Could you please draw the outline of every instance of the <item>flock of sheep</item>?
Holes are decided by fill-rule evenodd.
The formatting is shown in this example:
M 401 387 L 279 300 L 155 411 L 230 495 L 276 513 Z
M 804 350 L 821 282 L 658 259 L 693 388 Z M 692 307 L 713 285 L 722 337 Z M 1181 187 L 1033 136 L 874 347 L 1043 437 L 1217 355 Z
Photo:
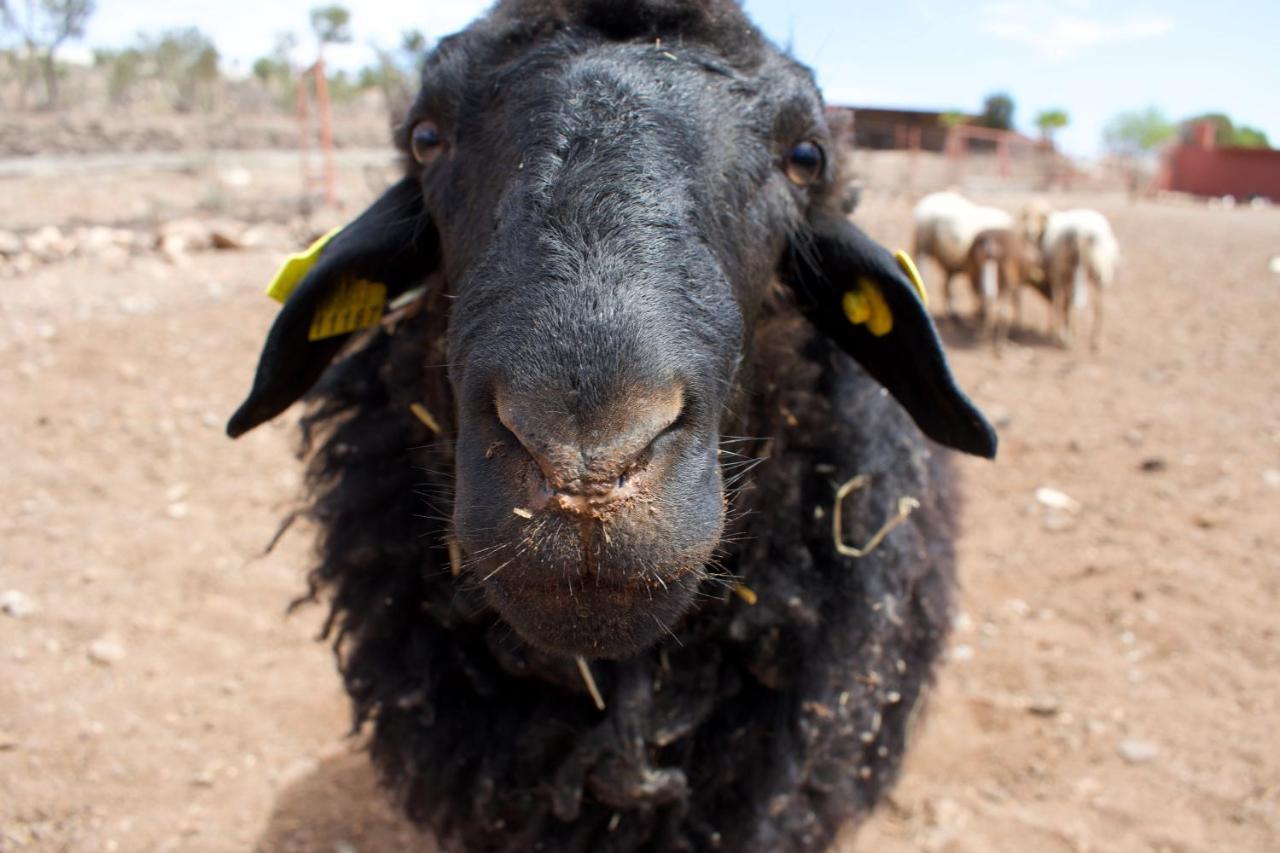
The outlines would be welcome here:
M 979 205 L 950 190 L 925 196 L 914 208 L 915 235 L 914 248 L 917 258 L 931 257 L 944 271 L 943 292 L 948 320 L 956 317 L 952 278 L 958 273 L 967 274 L 978 302 L 978 315 L 983 337 L 999 350 L 1012 324 L 1021 324 L 1021 294 L 1024 286 L 1033 289 L 1050 302 L 1048 333 L 1062 346 L 1071 343 L 1073 316 L 1091 302 L 1094 310 L 1089 345 L 1096 351 L 1099 345 L 1103 318 L 1103 292 L 1114 279 L 1119 259 L 1118 243 L 1106 217 L 1092 209 L 1051 210 L 1041 201 L 1030 202 L 1016 218 L 1001 209 Z

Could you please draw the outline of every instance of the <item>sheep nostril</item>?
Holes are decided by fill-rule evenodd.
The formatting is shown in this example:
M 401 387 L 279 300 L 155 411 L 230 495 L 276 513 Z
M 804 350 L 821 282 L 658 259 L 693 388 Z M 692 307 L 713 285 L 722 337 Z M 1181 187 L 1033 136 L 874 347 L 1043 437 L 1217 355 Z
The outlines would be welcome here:
M 632 390 L 587 409 L 579 408 L 555 393 L 516 393 L 501 388 L 494 396 L 494 412 L 508 442 L 521 447 L 540 470 L 550 490 L 568 495 L 590 495 L 593 505 L 615 501 L 636 489 L 639 476 L 654 476 L 652 462 L 667 451 L 665 439 L 687 426 L 684 385 Z

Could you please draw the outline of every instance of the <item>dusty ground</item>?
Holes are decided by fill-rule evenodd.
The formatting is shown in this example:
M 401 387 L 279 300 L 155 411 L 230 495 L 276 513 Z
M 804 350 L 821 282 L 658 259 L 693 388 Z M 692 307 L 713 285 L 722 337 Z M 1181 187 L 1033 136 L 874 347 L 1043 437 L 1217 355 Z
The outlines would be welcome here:
M 960 550 L 964 592 L 952 649 L 898 790 L 847 850 L 1050 851 L 1260 851 L 1280 849 L 1280 649 L 1276 611 L 1280 593 L 1280 343 L 1280 280 L 1266 266 L 1280 250 L 1280 211 L 1220 210 L 1090 198 L 1112 217 L 1127 258 L 1120 286 L 1108 296 L 1109 322 L 1101 355 L 1059 351 L 1028 331 L 998 360 L 959 330 L 948 331 L 955 367 L 1004 434 L 998 463 L 962 462 L 969 502 Z M 313 641 L 321 614 L 313 607 L 285 617 L 285 605 L 301 590 L 309 537 L 294 531 L 269 558 L 259 555 L 297 491 L 291 426 L 282 421 L 231 444 L 221 426 L 246 388 L 273 307 L 259 292 L 279 256 L 260 250 L 192 255 L 184 265 L 145 255 L 108 265 L 77 258 L 0 281 L 0 428 L 7 469 L 0 481 L 0 590 L 17 614 L 0 613 L 0 850 L 380 851 L 431 847 L 387 811 L 346 731 L 347 715 L 327 647 Z M 98 172 L 67 181 L 40 177 L 0 180 L 0 227 L 86 219 L 116 220 L 144 185 L 178 208 L 200 199 L 198 175 L 115 177 Z M 889 244 L 906 245 L 907 203 L 871 197 L 858 217 Z M 1033 496 L 1046 485 L 1081 502 L 1079 514 L 1049 518 Z M 344 179 L 353 197 L 366 190 L 357 170 Z

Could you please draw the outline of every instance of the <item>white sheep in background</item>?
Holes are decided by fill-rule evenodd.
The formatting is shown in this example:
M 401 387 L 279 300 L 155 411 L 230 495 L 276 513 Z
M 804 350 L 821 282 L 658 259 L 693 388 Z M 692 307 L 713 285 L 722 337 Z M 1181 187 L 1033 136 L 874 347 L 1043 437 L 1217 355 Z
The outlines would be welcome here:
M 1102 291 L 1114 280 L 1119 261 L 1119 247 L 1108 220 L 1099 212 L 1089 209 L 1074 209 L 1054 213 L 1049 216 L 1040 242 L 1052 303 L 1052 323 L 1056 328 L 1056 338 L 1063 346 L 1070 343 L 1072 318 L 1076 310 L 1084 309 L 1092 297 L 1094 307 L 1089 346 L 1095 351 L 1099 348 L 1103 319 Z
M 914 252 L 917 259 L 932 257 L 944 271 L 943 290 L 946 314 L 950 320 L 956 317 L 951 283 L 954 274 L 965 271 L 970 249 L 976 236 L 981 232 L 993 229 L 1012 229 L 1013 218 L 1004 210 L 978 205 L 951 190 L 929 194 L 916 205 L 913 215 L 915 222 Z M 979 282 L 972 282 L 976 291 Z

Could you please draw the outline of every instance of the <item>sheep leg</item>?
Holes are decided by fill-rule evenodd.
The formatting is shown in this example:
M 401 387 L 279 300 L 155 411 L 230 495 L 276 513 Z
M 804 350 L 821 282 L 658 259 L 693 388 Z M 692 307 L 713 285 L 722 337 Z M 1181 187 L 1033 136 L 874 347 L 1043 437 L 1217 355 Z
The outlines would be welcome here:
M 957 312 L 955 307 L 953 287 L 952 286 L 953 274 L 950 270 L 946 270 L 943 282 L 943 288 L 946 320 L 953 323 L 957 321 Z
M 1090 349 L 1095 354 L 1100 351 L 1101 336 L 1103 325 L 1103 309 L 1102 290 L 1099 285 L 1094 291 L 1093 321 L 1090 338 Z
M 997 261 L 988 258 L 982 265 L 979 277 L 979 313 L 982 340 L 989 342 L 996 348 L 995 340 L 997 321 L 997 298 L 1000 290 L 1003 271 Z
M 996 354 L 1001 354 L 1010 334 L 1011 320 L 1010 316 L 1011 302 L 1016 302 L 1020 291 L 1021 277 L 1019 268 L 1009 260 L 1001 266 L 997 293 L 993 301 L 993 309 L 996 315 L 993 324 L 993 347 Z
M 1011 325 L 1021 328 L 1023 323 L 1022 306 L 1022 294 L 1023 288 L 1021 282 L 1015 282 L 1011 288 L 1011 292 L 1009 297 L 1012 304 L 1012 318 Z
M 1067 347 L 1069 338 L 1070 286 L 1069 278 L 1059 273 L 1055 275 L 1051 284 L 1052 305 L 1051 306 L 1050 333 L 1056 343 L 1061 347 Z

